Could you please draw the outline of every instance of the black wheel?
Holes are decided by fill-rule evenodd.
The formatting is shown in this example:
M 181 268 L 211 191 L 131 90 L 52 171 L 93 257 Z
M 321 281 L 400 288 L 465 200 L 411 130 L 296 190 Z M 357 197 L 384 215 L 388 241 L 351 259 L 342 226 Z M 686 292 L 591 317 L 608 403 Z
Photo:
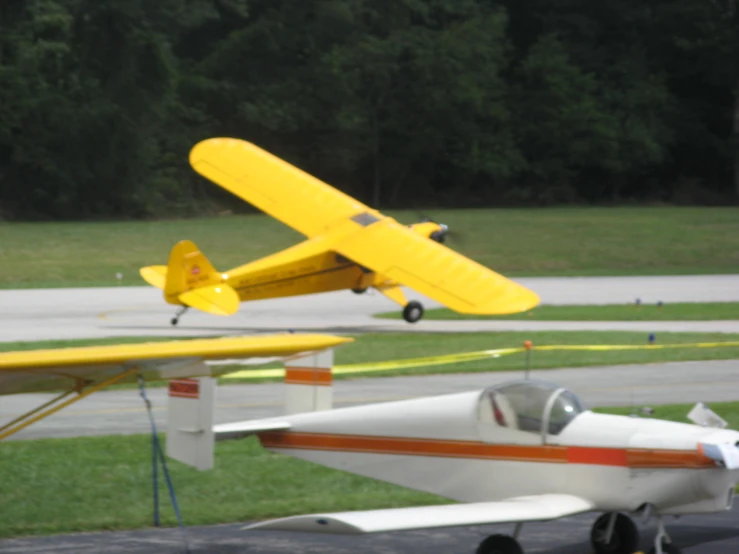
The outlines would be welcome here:
M 177 317 L 173 317 L 171 320 L 171 324 L 172 326 L 176 326 L 178 323 L 178 319 Z
M 663 541 L 662 546 L 662 550 L 663 554 L 681 554 L 681 550 L 678 547 L 671 543 L 667 543 Z M 652 547 L 648 552 L 648 554 L 656 554 L 656 548 Z
M 638 550 L 639 542 L 639 532 L 632 520 L 624 514 L 618 513 L 616 519 L 610 541 L 606 542 L 606 536 L 611 515 L 611 513 L 605 513 L 598 518 L 593 525 L 591 532 L 591 543 L 596 554 L 632 554 Z
M 491 535 L 481 542 L 476 551 L 476 554 L 523 554 L 523 550 L 517 541 L 517 540 L 510 536 L 498 534 L 494 535 Z
M 356 294 L 362 294 L 366 292 L 367 291 L 367 287 L 363 287 L 365 288 L 352 288 L 351 291 Z
M 424 314 L 424 310 L 423 306 L 420 302 L 414 301 L 410 301 L 404 308 L 402 314 L 404 320 L 410 323 L 414 323 L 418 321 L 422 318 Z

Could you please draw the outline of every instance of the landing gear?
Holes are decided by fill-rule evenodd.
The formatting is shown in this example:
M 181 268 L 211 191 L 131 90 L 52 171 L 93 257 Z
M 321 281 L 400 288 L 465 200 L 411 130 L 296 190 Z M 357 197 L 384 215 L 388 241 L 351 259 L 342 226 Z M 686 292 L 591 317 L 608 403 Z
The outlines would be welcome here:
M 657 517 L 658 529 L 655 538 L 655 544 L 648 552 L 648 554 L 681 554 L 681 550 L 671 542 L 669 535 L 667 533 L 663 523 L 661 517 Z
M 366 292 L 367 291 L 367 287 L 363 287 L 365 288 L 352 288 L 351 291 L 356 294 L 362 294 Z
M 171 320 L 171 325 L 175 327 L 178 323 L 179 319 L 189 308 L 189 306 L 183 306 L 175 315 Z
M 423 305 L 419 302 L 415 301 L 411 301 L 406 304 L 403 310 L 402 314 L 404 320 L 410 323 L 414 323 L 418 321 L 422 318 L 424 314 L 424 310 Z
M 615 512 L 602 514 L 595 522 L 591 530 L 591 543 L 596 554 L 632 554 L 638 550 L 639 542 L 639 535 L 638 530 L 633 522 L 630 518 L 623 514 Z
M 516 539 L 507 535 L 497 534 L 495 535 L 491 535 L 481 542 L 476 551 L 476 554 L 523 554 L 523 550 Z

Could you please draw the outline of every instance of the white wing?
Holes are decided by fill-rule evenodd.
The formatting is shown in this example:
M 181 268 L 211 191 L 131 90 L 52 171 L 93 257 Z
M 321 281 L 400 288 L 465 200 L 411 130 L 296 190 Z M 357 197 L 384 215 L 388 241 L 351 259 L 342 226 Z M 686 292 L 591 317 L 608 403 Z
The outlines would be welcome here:
M 356 534 L 426 528 L 550 520 L 593 510 L 594 506 L 591 502 L 575 496 L 563 494 L 546 494 L 540 495 L 516 497 L 501 501 L 405 508 L 303 515 L 271 520 L 246 526 L 245 529 L 280 530 L 340 534 Z
M 266 419 L 252 420 L 214 425 L 213 431 L 217 440 L 228 440 L 242 438 L 262 432 L 287 430 L 291 427 L 290 423 L 280 418 L 270 418 Z

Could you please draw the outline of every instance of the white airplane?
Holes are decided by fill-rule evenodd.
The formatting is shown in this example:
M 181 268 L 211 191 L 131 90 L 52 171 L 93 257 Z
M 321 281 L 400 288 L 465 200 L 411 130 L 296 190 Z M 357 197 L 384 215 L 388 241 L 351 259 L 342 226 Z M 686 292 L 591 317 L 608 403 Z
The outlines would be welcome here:
M 477 548 L 477 554 L 523 554 L 517 539 L 525 522 L 552 520 L 585 512 L 602 513 L 593 524 L 590 538 L 596 554 L 632 554 L 639 550 L 639 532 L 630 515 L 656 519 L 657 533 L 650 554 L 679 554 L 666 532 L 663 517 L 730 510 L 739 473 L 739 432 L 723 429 L 725 422 L 700 403 L 689 415 L 696 424 L 595 413 L 586 409 L 572 392 L 541 380 L 503 383 L 478 391 L 301 414 L 215 426 L 216 438 L 226 439 L 256 434 L 265 448 L 322 465 L 446 497 L 459 503 L 446 505 L 303 515 L 256 523 L 247 528 L 254 529 L 353 534 L 412 529 L 504 523 L 515 524 L 511 535 L 495 534 L 486 538 Z M 306 400 L 302 409 L 329 408 L 331 376 L 304 368 L 286 376 L 293 411 L 301 394 Z M 315 403 L 319 389 L 324 392 L 321 406 Z

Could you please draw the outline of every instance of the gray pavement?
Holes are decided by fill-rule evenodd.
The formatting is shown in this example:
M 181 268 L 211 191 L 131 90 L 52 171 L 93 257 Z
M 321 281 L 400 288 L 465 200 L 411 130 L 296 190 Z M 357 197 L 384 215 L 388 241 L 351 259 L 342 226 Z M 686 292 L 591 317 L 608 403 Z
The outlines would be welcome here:
M 689 362 L 531 371 L 531 377 L 552 381 L 570 388 L 589 406 L 640 406 L 652 404 L 735 401 L 739 387 L 739 360 Z M 149 423 L 137 390 L 100 391 L 12 436 L 9 440 L 78 436 L 145 433 L 149 431 Z M 475 390 L 500 382 L 524 377 L 521 371 L 508 372 L 478 373 L 383 378 L 379 377 L 336 381 L 334 387 L 335 403 L 337 407 Z M 282 414 L 284 389 L 281 383 L 220 386 L 217 393 L 216 423 L 276 416 Z M 49 399 L 52 395 L 36 393 L 31 394 L 0 396 L 0 421 L 8 421 Z M 166 426 L 166 388 L 148 389 L 157 423 L 163 430 Z M 491 361 L 492 366 L 505 360 Z
M 233 553 L 274 554 L 403 554 L 423 552 L 427 554 L 473 553 L 480 541 L 490 534 L 512 532 L 512 525 L 495 525 L 398 532 L 358 536 L 337 536 L 269 531 L 243 531 L 240 524 L 187 528 L 191 554 L 229 554 Z M 0 554 L 49 554 L 53 553 L 96 554 L 103 552 L 107 554 L 185 554 L 181 532 L 177 529 L 150 529 L 137 531 L 81 534 L 17 539 L 0 541 Z M 739 550 L 739 504 L 730 512 L 706 515 L 685 516 L 679 520 L 667 519 L 667 528 L 675 544 L 679 546 L 684 554 L 736 554 Z M 595 517 L 592 513 L 552 522 L 525 524 L 519 541 L 527 554 L 592 554 L 588 539 L 590 530 Z M 654 526 L 637 523 L 640 529 L 642 548 L 645 553 L 653 543 Z
M 183 317 L 179 326 L 173 329 L 168 323 L 176 308 L 163 302 L 161 291 L 150 287 L 111 287 L 107 288 L 0 290 L 0 341 L 45 340 L 119 336 L 172 335 L 222 335 L 286 329 L 341 332 L 386 331 L 414 331 L 421 332 L 527 330 L 548 329 L 573 330 L 607 330 L 739 332 L 739 321 L 660 322 L 424 321 L 411 325 L 399 320 L 381 320 L 371 317 L 376 312 L 398 310 L 398 306 L 380 294 L 369 291 L 361 296 L 345 291 L 290 298 L 243 303 L 235 316 L 221 317 L 190 311 Z M 739 301 L 739 275 L 698 276 L 522 278 L 516 280 L 538 292 L 544 304 L 600 304 L 629 303 L 639 298 L 645 303 Z M 428 309 L 439 305 L 409 290 L 409 298 L 421 300 Z

